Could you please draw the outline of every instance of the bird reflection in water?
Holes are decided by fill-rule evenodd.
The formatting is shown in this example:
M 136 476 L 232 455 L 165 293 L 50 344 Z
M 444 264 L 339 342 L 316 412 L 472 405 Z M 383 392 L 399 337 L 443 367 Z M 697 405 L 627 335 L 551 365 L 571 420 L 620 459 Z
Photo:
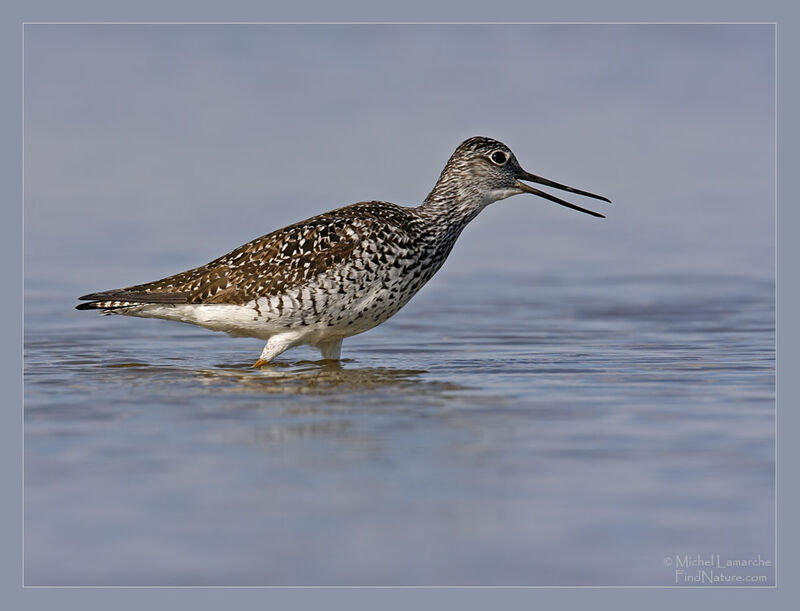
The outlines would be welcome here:
M 185 385 L 188 375 L 207 389 L 234 394 L 246 393 L 272 395 L 279 394 L 330 395 L 359 395 L 387 390 L 418 394 L 426 394 L 462 390 L 460 385 L 428 379 L 428 370 L 381 367 L 357 367 L 347 366 L 350 361 L 320 360 L 289 363 L 274 363 L 267 367 L 255 370 L 248 365 L 240 364 L 221 364 L 213 368 L 186 368 L 175 366 L 153 366 L 137 363 L 119 363 L 105 366 L 114 369 L 115 380 L 119 381 L 121 375 L 128 377 L 135 383 L 145 383 L 156 380 L 169 383 L 171 377 L 176 384 Z

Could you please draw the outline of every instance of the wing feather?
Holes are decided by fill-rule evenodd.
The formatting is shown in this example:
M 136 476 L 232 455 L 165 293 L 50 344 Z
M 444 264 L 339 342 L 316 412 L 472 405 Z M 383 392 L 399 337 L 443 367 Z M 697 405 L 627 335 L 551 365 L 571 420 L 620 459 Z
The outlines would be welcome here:
M 407 217 L 401 207 L 381 202 L 362 202 L 319 215 L 255 239 L 203 266 L 151 282 L 82 296 L 79 300 L 92 302 L 78 305 L 77 309 L 112 309 L 142 303 L 244 304 L 258 297 L 282 294 L 294 287 L 304 284 L 312 278 L 348 261 L 363 239 L 379 225 L 384 235 Z M 388 205 L 390 218 L 384 218 Z

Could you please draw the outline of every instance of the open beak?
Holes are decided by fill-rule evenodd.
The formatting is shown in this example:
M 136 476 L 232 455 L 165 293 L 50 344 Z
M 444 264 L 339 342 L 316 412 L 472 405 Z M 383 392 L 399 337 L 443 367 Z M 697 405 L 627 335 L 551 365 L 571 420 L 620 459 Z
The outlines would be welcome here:
M 544 198 L 569 208 L 583 212 L 596 217 L 605 218 L 605 215 L 575 205 L 533 187 L 523 182 L 523 180 L 532 182 L 558 189 L 612 203 L 605 197 L 580 190 L 537 176 L 521 170 L 517 175 L 515 183 L 517 188 L 525 192 L 540 196 Z

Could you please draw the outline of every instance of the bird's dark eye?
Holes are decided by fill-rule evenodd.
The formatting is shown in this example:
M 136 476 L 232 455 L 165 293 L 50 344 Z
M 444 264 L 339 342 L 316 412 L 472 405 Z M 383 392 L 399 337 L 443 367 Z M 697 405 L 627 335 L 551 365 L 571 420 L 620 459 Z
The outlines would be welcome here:
M 494 163 L 498 165 L 502 165 L 506 162 L 508 158 L 504 152 L 500 151 L 496 151 L 491 154 L 490 158 Z

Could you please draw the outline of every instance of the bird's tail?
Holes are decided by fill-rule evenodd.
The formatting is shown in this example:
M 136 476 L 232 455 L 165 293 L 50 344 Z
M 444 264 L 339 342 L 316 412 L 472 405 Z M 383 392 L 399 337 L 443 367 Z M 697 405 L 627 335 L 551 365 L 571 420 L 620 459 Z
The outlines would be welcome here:
M 76 306 L 76 310 L 101 310 L 107 313 L 135 306 L 150 304 L 168 304 L 187 303 L 189 297 L 182 293 L 139 291 L 134 291 L 123 289 L 112 290 L 89 294 L 79 297 L 78 300 L 87 302 Z

